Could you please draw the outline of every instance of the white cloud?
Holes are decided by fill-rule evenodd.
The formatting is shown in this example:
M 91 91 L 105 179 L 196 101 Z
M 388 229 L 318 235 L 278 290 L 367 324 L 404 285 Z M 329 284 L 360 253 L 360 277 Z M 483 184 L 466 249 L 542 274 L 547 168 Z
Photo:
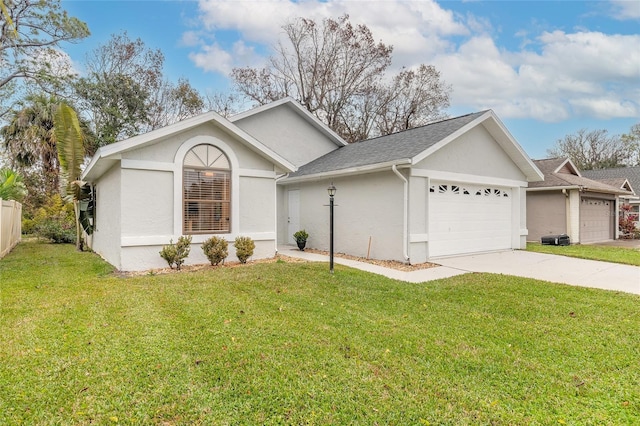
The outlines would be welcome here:
M 262 58 L 255 54 L 254 49 L 240 40 L 234 43 L 230 51 L 225 50 L 217 43 L 202 46 L 199 52 L 189 54 L 189 58 L 193 61 L 196 66 L 206 71 L 214 72 L 218 72 L 225 75 L 229 74 L 233 68 L 239 65 L 245 65 L 256 66 L 261 65 Z
M 640 116 L 640 90 L 637 86 L 640 79 L 640 35 L 607 34 L 583 29 L 570 32 L 560 31 L 522 30 L 514 35 L 523 40 L 520 47 L 508 49 L 496 44 L 492 23 L 487 17 L 455 14 L 434 1 L 389 1 L 311 0 L 296 2 L 287 0 L 251 1 L 217 0 L 200 0 L 201 22 L 209 37 L 220 31 L 237 36 L 235 43 L 229 43 L 226 39 L 207 42 L 204 33 L 186 33 L 182 41 L 197 43 L 200 49 L 189 56 L 203 70 L 227 74 L 234 66 L 261 65 L 267 59 L 260 56 L 254 46 L 273 46 L 282 35 L 281 24 L 298 17 L 309 17 L 317 20 L 349 14 L 352 24 L 367 24 L 375 39 L 394 46 L 394 70 L 424 63 L 434 64 L 441 72 L 442 78 L 453 87 L 452 105 L 476 109 L 492 108 L 506 118 L 532 118 L 545 121 L 559 121 L 576 116 L 602 118 Z M 629 20 L 635 13 L 632 4 L 639 10 L 638 2 L 614 2 Z
M 442 50 L 452 48 L 452 44 L 444 37 L 454 35 L 468 35 L 469 31 L 464 25 L 457 21 L 452 12 L 445 10 L 433 1 L 411 1 L 407 2 L 387 1 L 323 1 L 315 0 L 296 2 L 285 0 L 251 1 L 221 0 L 200 0 L 199 5 L 203 27 L 209 31 L 231 30 L 237 31 L 244 40 L 268 46 L 274 46 L 282 34 L 281 25 L 298 17 L 307 17 L 318 20 L 349 14 L 352 24 L 366 24 L 371 30 L 375 39 L 394 46 L 394 65 L 398 68 L 423 62 L 429 57 Z M 210 46 L 194 56 L 203 55 Z
M 202 44 L 202 41 L 199 34 L 195 31 L 187 31 L 182 34 L 182 39 L 181 37 L 180 44 L 183 46 L 191 47 L 196 46 Z
M 635 20 L 640 19 L 640 3 L 636 0 L 611 0 L 613 12 L 614 17 L 620 20 Z

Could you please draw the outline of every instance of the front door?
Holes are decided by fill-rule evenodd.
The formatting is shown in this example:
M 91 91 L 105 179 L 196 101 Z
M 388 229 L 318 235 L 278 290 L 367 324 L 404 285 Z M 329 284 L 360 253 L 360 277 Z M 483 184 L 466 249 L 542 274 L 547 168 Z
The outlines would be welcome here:
M 299 190 L 289 190 L 288 193 L 288 233 L 287 240 L 289 244 L 296 244 L 293 234 L 299 230 L 300 230 L 300 199 Z

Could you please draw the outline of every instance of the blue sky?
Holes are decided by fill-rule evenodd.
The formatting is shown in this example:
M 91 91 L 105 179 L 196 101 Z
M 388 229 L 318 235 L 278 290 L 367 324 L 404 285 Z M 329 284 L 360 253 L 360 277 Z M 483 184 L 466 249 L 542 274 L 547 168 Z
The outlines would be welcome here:
M 86 53 L 109 39 L 111 34 L 126 31 L 132 39 L 140 37 L 148 47 L 161 49 L 165 56 L 165 73 L 172 81 L 184 76 L 201 92 L 227 92 L 231 85 L 226 75 L 235 66 L 261 66 L 280 35 L 280 27 L 286 20 L 300 16 L 318 19 L 349 14 L 352 22 L 366 24 L 377 39 L 394 46 L 393 70 L 425 63 L 435 65 L 453 89 L 449 114 L 453 116 L 490 108 L 495 111 L 528 154 L 534 158 L 545 158 L 547 149 L 558 139 L 581 128 L 606 129 L 613 134 L 625 133 L 640 120 L 640 1 L 408 1 L 404 0 L 364 1 L 272 0 L 262 1 L 240 0 L 163 1 L 63 0 L 62 5 L 72 15 L 86 22 L 92 35 L 78 44 L 63 46 L 80 73 Z

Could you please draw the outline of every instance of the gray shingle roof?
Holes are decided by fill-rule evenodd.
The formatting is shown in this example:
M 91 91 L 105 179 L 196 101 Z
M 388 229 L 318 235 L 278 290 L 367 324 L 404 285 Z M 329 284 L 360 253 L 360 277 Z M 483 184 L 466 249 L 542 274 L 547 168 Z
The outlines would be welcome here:
M 540 182 L 533 182 L 529 183 L 529 188 L 546 188 L 576 186 L 585 188 L 585 189 L 597 192 L 614 193 L 627 193 L 618 187 L 612 186 L 606 183 L 573 174 L 560 172 L 558 173 L 555 172 L 568 158 L 554 158 L 552 159 L 534 160 L 534 162 L 544 175 L 544 181 Z M 580 174 L 585 174 L 581 170 Z
M 359 167 L 368 166 L 405 159 L 411 159 L 471 122 L 486 113 L 487 110 L 454 118 L 443 120 L 419 127 L 384 136 L 350 144 L 339 148 L 299 168 L 297 172 L 290 174 L 289 177 L 296 177 Z
M 586 177 L 599 180 L 604 179 L 625 178 L 628 180 L 636 194 L 640 194 L 640 165 L 635 167 L 628 167 L 593 170 L 589 170 L 580 172 Z

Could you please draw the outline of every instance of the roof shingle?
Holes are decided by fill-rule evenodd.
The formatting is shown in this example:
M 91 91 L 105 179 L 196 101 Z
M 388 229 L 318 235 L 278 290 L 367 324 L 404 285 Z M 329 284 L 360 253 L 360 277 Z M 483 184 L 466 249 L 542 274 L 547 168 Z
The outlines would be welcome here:
M 385 163 L 405 159 L 411 159 L 473 121 L 488 111 L 479 112 L 440 121 L 419 127 L 388 135 L 350 144 L 339 148 L 300 167 L 297 172 L 291 173 L 289 177 L 297 177 Z
M 544 175 L 544 180 L 540 182 L 531 182 L 529 185 L 530 188 L 542 188 L 565 187 L 574 186 L 597 192 L 614 193 L 620 194 L 628 192 L 622 190 L 618 187 L 613 186 L 606 183 L 594 180 L 575 174 L 556 172 L 568 159 L 566 158 L 551 158 L 553 159 L 534 160 L 534 162 Z
M 599 179 L 597 180 L 606 179 L 625 178 L 628 180 L 636 194 L 640 193 L 640 166 L 633 167 L 627 167 L 592 170 L 583 171 L 582 174 L 591 179 Z

